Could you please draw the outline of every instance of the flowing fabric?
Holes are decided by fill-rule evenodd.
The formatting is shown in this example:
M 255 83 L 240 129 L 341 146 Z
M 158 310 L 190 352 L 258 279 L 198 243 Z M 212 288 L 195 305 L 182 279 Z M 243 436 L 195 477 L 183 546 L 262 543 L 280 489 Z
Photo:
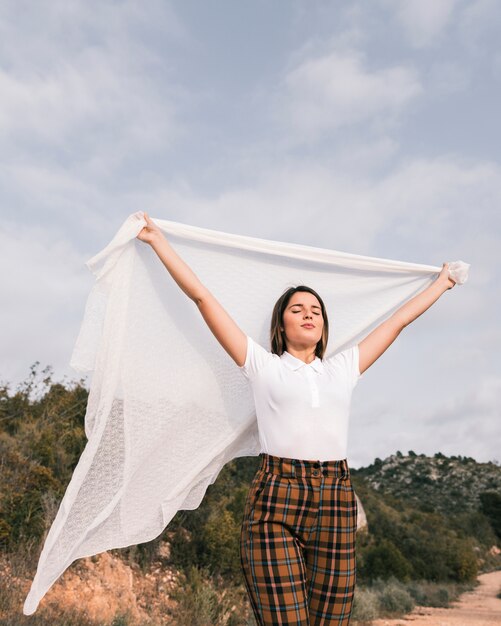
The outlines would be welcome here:
M 225 464 L 238 457 L 260 454 L 255 408 L 250 387 L 243 374 L 210 331 L 193 301 L 179 288 L 151 247 L 136 237 L 146 223 L 142 211 L 130 215 L 108 245 L 85 264 L 97 278 L 87 299 L 84 317 L 69 365 L 77 372 L 92 372 L 85 422 L 87 442 L 44 543 L 36 573 L 22 610 L 27 616 L 35 612 L 42 597 L 73 561 L 111 549 L 147 542 L 159 536 L 178 510 L 195 510 Z M 305 284 L 316 290 L 324 300 L 329 317 L 330 338 L 326 356 L 356 344 L 408 300 L 434 282 L 442 266 L 402 262 L 220 232 L 160 219 L 154 219 L 172 246 L 245 332 L 270 351 L 269 330 L 273 305 L 287 287 Z M 459 261 L 449 264 L 449 273 L 459 285 L 467 280 L 469 264 Z

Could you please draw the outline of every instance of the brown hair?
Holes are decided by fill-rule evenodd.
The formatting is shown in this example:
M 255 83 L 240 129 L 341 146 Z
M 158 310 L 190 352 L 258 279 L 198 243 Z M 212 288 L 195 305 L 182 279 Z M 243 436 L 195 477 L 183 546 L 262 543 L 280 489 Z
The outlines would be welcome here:
M 272 315 L 270 332 L 271 352 L 280 355 L 286 350 L 285 335 L 285 331 L 280 330 L 283 325 L 283 314 L 293 294 L 297 292 L 308 292 L 316 296 L 320 304 L 324 323 L 322 335 L 321 339 L 316 343 L 315 355 L 322 359 L 326 350 L 328 338 L 328 319 L 326 309 L 323 301 L 316 291 L 311 288 L 304 285 L 298 285 L 300 286 L 288 288 L 280 297 L 275 304 Z

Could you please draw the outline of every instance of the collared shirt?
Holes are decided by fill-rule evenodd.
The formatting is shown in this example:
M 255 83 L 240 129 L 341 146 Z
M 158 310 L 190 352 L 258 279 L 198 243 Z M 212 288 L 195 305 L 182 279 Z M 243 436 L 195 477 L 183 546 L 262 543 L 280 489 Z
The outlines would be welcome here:
M 358 344 L 322 360 L 318 357 L 308 364 L 286 351 L 280 356 L 268 351 L 247 335 L 248 346 L 245 364 L 239 368 L 251 384 L 255 403 L 261 450 L 273 455 L 290 458 L 325 461 L 347 458 L 348 423 L 352 392 L 361 376 L 359 369 L 359 352 Z

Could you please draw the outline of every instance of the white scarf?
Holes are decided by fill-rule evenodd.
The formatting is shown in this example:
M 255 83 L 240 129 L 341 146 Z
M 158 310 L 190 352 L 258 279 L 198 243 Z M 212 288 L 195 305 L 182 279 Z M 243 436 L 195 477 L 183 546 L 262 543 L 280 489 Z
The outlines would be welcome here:
M 35 576 L 23 610 L 26 615 L 34 613 L 42 597 L 74 560 L 112 549 L 154 540 L 165 528 L 179 509 L 196 509 L 224 465 L 238 456 L 257 456 L 260 452 L 255 411 L 251 390 L 242 373 L 213 336 L 194 303 L 180 289 L 149 245 L 135 238 L 146 224 L 142 211 L 130 215 L 109 244 L 86 264 L 97 278 L 88 298 L 83 321 L 70 364 L 77 372 L 93 372 L 85 420 L 86 444 L 43 546 Z M 383 259 L 225 233 L 154 218 L 173 247 L 245 332 L 268 349 L 272 306 L 287 287 L 303 284 L 314 288 L 324 300 L 329 317 L 330 338 L 325 357 L 356 344 L 408 300 L 433 282 L 442 267 Z M 451 277 L 460 285 L 467 280 L 469 265 L 459 261 L 448 264 Z

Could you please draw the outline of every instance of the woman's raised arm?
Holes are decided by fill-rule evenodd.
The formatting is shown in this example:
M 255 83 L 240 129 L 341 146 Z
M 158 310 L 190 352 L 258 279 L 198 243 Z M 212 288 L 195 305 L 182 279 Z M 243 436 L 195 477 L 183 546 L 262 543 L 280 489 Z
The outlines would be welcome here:
M 379 358 L 393 342 L 403 329 L 428 309 L 445 292 L 457 283 L 449 276 L 448 263 L 443 263 L 442 269 L 438 277 L 431 285 L 408 301 L 389 318 L 382 323 L 358 344 L 359 350 L 359 368 L 361 374 Z
M 245 362 L 247 351 L 247 339 L 246 335 L 212 294 L 201 282 L 197 276 L 175 251 L 169 243 L 162 232 L 146 213 L 143 213 L 147 224 L 136 237 L 151 246 L 158 256 L 172 277 L 185 294 L 196 303 L 204 319 L 212 332 L 221 345 L 232 358 L 238 366 L 242 366 Z

